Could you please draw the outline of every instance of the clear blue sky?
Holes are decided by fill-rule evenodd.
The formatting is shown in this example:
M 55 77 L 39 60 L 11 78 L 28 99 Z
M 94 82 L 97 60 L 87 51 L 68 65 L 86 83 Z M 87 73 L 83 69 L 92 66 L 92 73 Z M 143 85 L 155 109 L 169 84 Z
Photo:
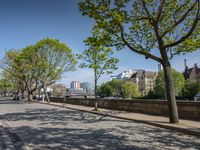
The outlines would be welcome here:
M 74 53 L 79 53 L 84 50 L 84 46 L 83 41 L 86 37 L 90 35 L 92 24 L 92 20 L 91 20 L 85 16 L 82 16 L 78 8 L 78 0 L 0 0 L 0 59 L 2 59 L 6 51 L 12 48 L 19 49 L 31 44 L 33 44 L 42 39 L 48 37 L 52 38 L 56 38 L 65 43 L 72 49 Z M 125 49 L 119 52 L 116 52 L 115 56 L 119 58 L 120 62 L 118 66 L 120 68 L 113 73 L 117 74 L 122 71 L 130 69 L 134 69 L 157 70 L 158 64 L 151 60 L 147 60 L 142 56 L 136 54 L 127 49 Z M 77 80 L 81 82 L 87 81 L 88 82 L 93 82 L 93 75 L 91 70 L 85 69 L 78 69 L 77 67 L 77 71 L 73 72 L 66 73 L 63 77 L 60 82 L 64 83 L 65 85 L 69 85 L 70 81 Z M 180 56 L 175 57 L 172 62 L 172 66 L 179 71 L 183 71 L 184 67 L 184 62 L 182 61 L 186 58 L 188 61 L 188 67 L 193 66 L 194 62 L 200 65 L 200 52 L 199 50 L 195 52 L 188 55 Z M 101 83 L 110 79 L 110 75 L 103 75 L 99 82 Z

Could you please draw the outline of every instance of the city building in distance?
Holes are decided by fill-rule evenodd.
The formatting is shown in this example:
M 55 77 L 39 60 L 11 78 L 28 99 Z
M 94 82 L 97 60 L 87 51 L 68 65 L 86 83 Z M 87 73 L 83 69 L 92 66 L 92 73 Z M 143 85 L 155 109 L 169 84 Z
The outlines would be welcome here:
M 80 87 L 80 82 L 78 81 L 72 81 L 71 84 L 70 88 L 73 89 L 79 89 Z
M 68 88 L 65 94 L 65 97 L 86 97 L 90 96 L 90 97 L 94 95 L 94 88 L 93 84 L 86 82 L 81 83 L 78 81 L 72 81 L 70 85 L 70 86 L 69 90 Z
M 87 95 L 93 95 L 94 93 L 94 87 L 92 83 L 84 82 L 82 83 L 80 83 L 80 87 L 85 91 Z

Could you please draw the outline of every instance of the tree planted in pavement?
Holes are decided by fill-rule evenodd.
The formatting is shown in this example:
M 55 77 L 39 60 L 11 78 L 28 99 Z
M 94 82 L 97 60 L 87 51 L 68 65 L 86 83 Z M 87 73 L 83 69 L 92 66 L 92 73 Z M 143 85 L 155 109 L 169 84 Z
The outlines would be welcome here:
M 117 68 L 118 59 L 112 57 L 113 52 L 111 48 L 105 48 L 105 47 L 101 45 L 100 41 L 99 41 L 101 38 L 94 36 L 90 36 L 92 37 L 89 37 L 84 41 L 86 45 L 87 47 L 88 45 L 88 49 L 85 49 L 82 53 L 77 56 L 82 59 L 84 62 L 80 64 L 80 67 L 83 68 L 89 68 L 93 70 L 94 76 L 94 87 L 95 101 L 96 99 L 95 106 L 95 110 L 97 110 L 97 83 L 102 74 L 110 74 L 114 71 L 112 70 L 116 70 Z M 93 34 L 98 34 L 99 31 L 94 31 Z

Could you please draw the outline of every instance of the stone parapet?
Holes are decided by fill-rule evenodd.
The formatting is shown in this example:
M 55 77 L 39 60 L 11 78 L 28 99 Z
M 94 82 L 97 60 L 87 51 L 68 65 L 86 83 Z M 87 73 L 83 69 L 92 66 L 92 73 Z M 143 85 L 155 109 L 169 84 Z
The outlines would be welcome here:
M 144 100 L 146 99 L 135 100 L 111 99 L 113 100 L 103 99 L 98 99 L 98 107 L 116 110 L 121 110 L 135 112 L 147 114 L 151 114 L 163 116 L 168 116 L 168 108 L 167 101 L 163 100 Z M 197 120 L 200 121 L 200 102 L 199 102 L 178 101 L 177 102 L 179 114 L 179 117 L 183 119 Z M 93 107 L 95 105 L 95 101 L 94 99 L 82 98 L 64 98 L 66 99 L 60 98 L 51 98 L 52 103 L 53 102 L 61 102 L 78 105 L 89 106 Z

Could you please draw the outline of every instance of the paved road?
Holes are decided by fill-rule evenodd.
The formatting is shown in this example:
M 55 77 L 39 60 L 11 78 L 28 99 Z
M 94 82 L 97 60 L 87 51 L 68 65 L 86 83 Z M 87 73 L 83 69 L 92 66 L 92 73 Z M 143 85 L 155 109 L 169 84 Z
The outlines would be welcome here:
M 171 150 L 178 149 L 200 149 L 200 139 L 196 137 L 186 135 L 172 131 L 140 123 L 108 117 L 101 116 L 52 106 L 33 103 L 28 103 L 7 101 L 0 101 L 0 108 L 1 122 L 6 129 L 9 136 L 16 150 L 43 150 L 82 149 L 102 149 L 109 150 L 107 149 L 116 150 L 123 149 L 132 150 L 161 149 L 159 150 L 167 149 Z

